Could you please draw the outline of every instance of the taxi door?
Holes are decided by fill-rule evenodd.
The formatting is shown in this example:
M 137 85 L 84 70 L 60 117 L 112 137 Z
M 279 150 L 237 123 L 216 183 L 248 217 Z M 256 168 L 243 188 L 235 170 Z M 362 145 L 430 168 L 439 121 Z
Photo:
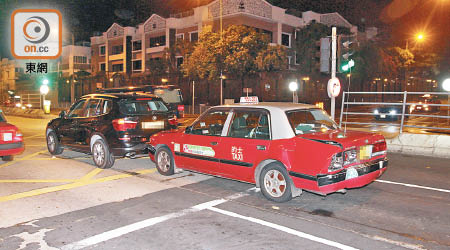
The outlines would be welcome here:
M 233 112 L 228 132 L 221 140 L 221 149 L 218 156 L 221 158 L 220 164 L 222 175 L 226 177 L 249 182 L 254 182 L 254 170 L 259 162 L 266 159 L 270 144 L 270 138 L 269 115 L 267 111 L 262 109 L 239 109 L 233 109 Z
M 186 131 L 181 137 L 179 141 L 174 141 L 174 151 L 177 164 L 184 168 L 210 174 L 216 174 L 220 173 L 219 157 L 217 159 L 217 154 L 221 146 L 221 136 L 224 125 L 229 113 L 229 109 L 218 108 L 216 109 L 212 109 L 202 116 L 191 126 Z

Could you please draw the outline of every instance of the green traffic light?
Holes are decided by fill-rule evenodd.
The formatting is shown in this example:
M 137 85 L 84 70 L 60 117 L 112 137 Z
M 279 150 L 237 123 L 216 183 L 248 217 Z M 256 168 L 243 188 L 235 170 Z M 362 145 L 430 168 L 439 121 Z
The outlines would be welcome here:
M 353 59 L 351 59 L 348 63 L 341 66 L 342 71 L 345 72 L 349 70 L 349 69 L 355 65 L 355 63 Z

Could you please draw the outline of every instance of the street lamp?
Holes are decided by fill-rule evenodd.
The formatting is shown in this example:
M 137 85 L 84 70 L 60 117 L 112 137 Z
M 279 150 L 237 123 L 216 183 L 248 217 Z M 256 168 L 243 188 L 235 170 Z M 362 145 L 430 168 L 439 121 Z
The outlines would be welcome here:
M 406 90 L 408 82 L 409 67 L 410 66 L 406 65 L 405 72 L 405 90 Z M 419 33 L 414 37 L 416 41 L 421 42 L 425 39 L 425 37 L 423 33 Z M 406 42 L 405 50 L 409 51 L 409 42 L 410 38 L 408 38 L 407 37 Z
M 298 88 L 298 86 L 297 82 L 293 81 L 289 83 L 289 88 L 291 92 L 292 90 L 293 99 L 293 103 L 296 103 L 295 98 L 295 94 Z
M 226 79 L 226 76 L 222 74 L 222 73 L 221 71 L 220 80 L 220 105 L 223 105 L 223 80 Z

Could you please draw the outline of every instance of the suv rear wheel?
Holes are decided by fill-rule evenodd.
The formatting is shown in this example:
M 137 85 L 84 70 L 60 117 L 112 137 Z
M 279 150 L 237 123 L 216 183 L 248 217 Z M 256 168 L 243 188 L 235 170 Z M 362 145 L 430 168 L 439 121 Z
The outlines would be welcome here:
M 92 152 L 93 160 L 96 166 L 103 169 L 110 168 L 113 166 L 114 162 L 114 157 L 112 153 L 110 151 L 108 146 L 104 141 L 103 139 L 97 139 L 94 143 L 91 150 Z

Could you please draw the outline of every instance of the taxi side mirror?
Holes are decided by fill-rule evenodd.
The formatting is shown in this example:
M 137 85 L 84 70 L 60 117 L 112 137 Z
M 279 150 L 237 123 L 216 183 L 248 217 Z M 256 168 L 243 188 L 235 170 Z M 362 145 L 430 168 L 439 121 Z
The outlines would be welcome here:
M 65 110 L 64 110 L 60 112 L 59 115 L 60 118 L 65 118 L 67 113 L 66 112 Z

